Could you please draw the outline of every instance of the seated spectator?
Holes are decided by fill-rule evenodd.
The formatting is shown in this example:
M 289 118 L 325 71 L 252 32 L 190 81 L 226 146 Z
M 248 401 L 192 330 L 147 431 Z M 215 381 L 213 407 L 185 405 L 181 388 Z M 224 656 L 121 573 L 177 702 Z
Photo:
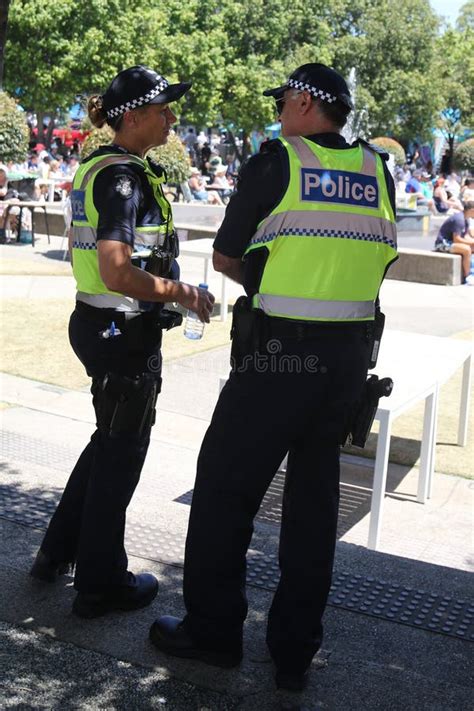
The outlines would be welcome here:
M 188 181 L 188 183 L 193 199 L 200 201 L 205 201 L 211 204 L 224 205 L 218 193 L 211 190 L 206 190 L 206 182 L 202 176 L 198 168 L 192 166 L 191 171 L 191 175 Z
M 28 170 L 33 173 L 37 174 L 39 171 L 39 160 L 38 156 L 36 152 L 32 152 L 28 159 Z
M 470 272 L 471 255 L 474 251 L 474 228 L 470 228 L 470 221 L 474 216 L 474 201 L 469 201 L 464 204 L 463 212 L 454 212 L 448 219 L 444 221 L 439 230 L 435 244 L 435 251 L 460 254 L 462 258 L 463 282 L 465 284 Z
M 226 177 L 233 183 L 236 178 L 237 178 L 240 164 L 236 157 L 235 153 L 228 153 L 225 158 L 226 162 Z
M 402 168 L 396 166 L 394 173 L 394 177 L 396 189 L 396 193 L 406 193 L 406 187 L 407 183 L 404 178 L 404 172 Z
M 0 244 L 6 241 L 7 228 L 12 232 L 17 231 L 19 226 L 19 221 L 20 207 L 11 207 L 8 213 L 8 221 L 6 217 L 6 211 L 8 206 L 19 202 L 17 191 L 10 188 L 8 182 L 6 166 L 0 164 Z M 27 225 L 30 221 L 30 212 L 27 210 L 23 210 L 23 226 L 29 229 L 32 227 Z
M 461 181 L 459 176 L 455 172 L 451 172 L 446 178 L 446 181 L 444 187 L 446 191 L 450 194 L 452 198 L 456 199 L 460 198 L 461 185 Z
M 433 196 L 437 211 L 440 213 L 448 213 L 450 214 L 455 211 L 462 212 L 463 208 L 462 204 L 459 199 L 455 198 L 446 190 L 445 186 L 446 180 L 444 176 L 439 176 L 435 182 Z
M 461 193 L 460 196 L 463 203 L 467 201 L 474 201 L 474 177 L 467 177 L 464 182 L 464 184 L 461 189 Z
M 68 158 L 67 164 L 66 175 L 71 178 L 74 177 L 75 174 L 79 166 L 79 160 L 77 155 L 73 154 Z
M 409 168 L 408 164 L 404 164 L 403 168 L 402 169 L 403 173 L 403 177 L 402 178 L 405 183 L 408 183 L 412 176 L 411 177 L 411 172 Z
M 233 191 L 233 186 L 226 177 L 227 167 L 221 163 L 215 166 L 215 171 L 213 181 L 209 186 L 208 184 L 208 189 L 213 189 L 217 190 L 225 205 Z
M 412 176 L 407 183 L 406 188 L 406 193 L 416 196 L 417 206 L 426 206 L 434 214 L 436 214 L 435 204 L 433 198 L 427 196 L 427 190 L 423 187 L 422 180 L 429 179 L 429 175 L 418 169 L 414 171 Z

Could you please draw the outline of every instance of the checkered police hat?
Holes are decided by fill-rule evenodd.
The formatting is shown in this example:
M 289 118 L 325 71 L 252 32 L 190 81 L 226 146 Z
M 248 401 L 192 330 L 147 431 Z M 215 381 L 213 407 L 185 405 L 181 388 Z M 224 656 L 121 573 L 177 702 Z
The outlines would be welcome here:
M 309 91 L 313 96 L 329 103 L 332 103 L 338 100 L 350 109 L 354 108 L 347 84 L 343 77 L 333 69 L 325 65 L 318 63 L 308 63 L 297 68 L 290 76 L 286 84 L 263 92 L 264 96 L 270 96 L 277 99 L 282 98 L 285 91 L 292 88 L 300 91 L 305 90 Z
M 126 112 L 147 104 L 162 104 L 178 100 L 191 88 L 191 82 L 183 82 L 175 84 L 169 84 L 165 78 L 149 68 L 141 65 L 137 65 L 122 71 L 114 78 L 102 98 L 104 109 L 107 115 L 107 119 L 115 119 Z

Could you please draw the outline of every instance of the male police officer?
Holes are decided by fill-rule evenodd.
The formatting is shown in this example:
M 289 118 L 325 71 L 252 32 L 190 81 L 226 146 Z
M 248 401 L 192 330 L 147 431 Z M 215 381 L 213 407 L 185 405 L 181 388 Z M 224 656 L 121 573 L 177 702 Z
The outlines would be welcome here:
M 224 666 L 238 665 L 242 654 L 242 628 L 247 612 L 245 589 L 245 558 L 259 505 L 284 455 L 289 452 L 282 516 L 279 557 L 281 576 L 268 617 L 267 641 L 276 669 L 277 686 L 297 690 L 304 687 L 309 666 L 322 641 L 322 617 L 330 587 L 335 545 L 339 491 L 339 453 L 351 408 L 360 396 L 366 380 L 377 296 L 385 271 L 396 258 L 394 187 L 382 157 L 362 141 L 350 146 L 340 134 L 352 105 L 347 84 L 337 72 L 321 64 L 307 64 L 294 71 L 285 85 L 264 93 L 276 99 L 283 137 L 263 144 L 261 152 L 242 169 L 237 193 L 232 197 L 214 245 L 214 267 L 244 285 L 247 293 L 234 307 L 233 340 L 233 370 L 222 392 L 200 453 L 187 539 L 184 578 L 185 620 L 167 616 L 157 619 L 150 631 L 151 642 L 167 653 Z

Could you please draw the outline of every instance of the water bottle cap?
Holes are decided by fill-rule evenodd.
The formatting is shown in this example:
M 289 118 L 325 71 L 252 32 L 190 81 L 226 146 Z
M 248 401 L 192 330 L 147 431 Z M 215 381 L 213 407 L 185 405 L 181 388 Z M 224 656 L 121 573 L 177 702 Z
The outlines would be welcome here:
M 206 283 L 200 283 L 199 286 L 199 288 L 206 289 L 208 289 L 208 284 Z

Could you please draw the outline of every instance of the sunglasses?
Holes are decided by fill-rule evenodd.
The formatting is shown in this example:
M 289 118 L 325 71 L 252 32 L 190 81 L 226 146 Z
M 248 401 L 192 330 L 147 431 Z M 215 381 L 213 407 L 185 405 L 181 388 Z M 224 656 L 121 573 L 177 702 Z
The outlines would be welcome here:
M 283 97 L 276 99 L 275 100 L 276 111 L 278 116 L 280 116 L 283 111 L 284 106 L 287 100 L 294 99 L 300 94 L 303 93 L 303 90 L 300 90 L 295 92 L 295 93 L 288 97 Z

